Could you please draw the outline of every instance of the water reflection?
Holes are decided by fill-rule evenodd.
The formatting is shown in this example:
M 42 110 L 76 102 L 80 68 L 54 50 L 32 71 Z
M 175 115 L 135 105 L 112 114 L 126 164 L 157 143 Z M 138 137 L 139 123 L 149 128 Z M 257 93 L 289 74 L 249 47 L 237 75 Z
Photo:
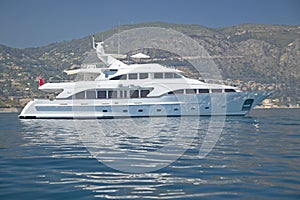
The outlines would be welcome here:
M 102 198 L 160 198 L 164 199 L 183 198 L 216 197 L 224 196 L 230 198 L 241 194 L 237 191 L 224 189 L 223 185 L 245 184 L 243 175 L 239 176 L 232 175 L 232 170 L 244 169 L 246 171 L 254 168 L 253 163 L 241 158 L 256 154 L 255 149 L 243 149 L 248 148 L 249 136 L 258 134 L 254 124 L 257 123 L 256 118 L 227 118 L 222 134 L 212 152 L 205 159 L 199 159 L 199 152 L 209 127 L 210 118 L 197 118 L 187 117 L 185 121 L 179 118 L 170 118 L 162 122 L 160 118 L 150 119 L 137 119 L 133 122 L 128 119 L 106 120 L 97 120 L 97 124 L 92 120 L 76 120 L 77 125 L 71 120 L 22 120 L 24 138 L 29 141 L 28 145 L 37 145 L 41 148 L 47 149 L 49 158 L 55 159 L 51 162 L 45 158 L 39 162 L 54 163 L 54 169 L 38 175 L 38 184 L 62 185 L 72 185 L 83 190 L 92 191 L 95 197 Z M 175 159 L 164 168 L 154 172 L 142 173 L 126 173 L 109 168 L 107 163 L 117 163 L 132 167 L 132 170 L 140 168 L 153 167 L 166 164 L 171 158 Z M 97 165 L 94 161 L 95 152 L 102 159 Z M 85 147 L 97 149 L 91 156 Z M 200 125 L 196 128 L 189 125 L 192 120 Z M 155 133 L 149 130 L 147 123 L 160 133 Z M 175 158 L 178 151 L 185 151 L 179 158 Z M 134 134 L 127 134 L 124 130 L 128 131 L 132 129 Z M 101 131 L 92 132 L 102 126 Z M 167 150 L 160 150 L 169 145 Z M 82 137 L 87 137 L 83 143 Z M 139 125 L 138 130 L 134 124 Z M 144 129 L 141 123 L 145 123 Z M 140 138 L 138 133 L 142 134 Z M 81 131 L 80 135 L 77 130 Z M 103 140 L 99 140 L 102 136 Z
M 92 155 L 100 161 L 108 166 L 121 171 L 133 173 L 140 173 L 152 171 L 165 167 L 180 157 L 189 147 L 192 143 L 198 131 L 197 126 L 199 120 L 196 118 L 175 118 L 158 117 L 154 118 L 130 118 L 124 119 L 98 120 L 81 121 L 76 124 L 76 128 L 84 144 Z

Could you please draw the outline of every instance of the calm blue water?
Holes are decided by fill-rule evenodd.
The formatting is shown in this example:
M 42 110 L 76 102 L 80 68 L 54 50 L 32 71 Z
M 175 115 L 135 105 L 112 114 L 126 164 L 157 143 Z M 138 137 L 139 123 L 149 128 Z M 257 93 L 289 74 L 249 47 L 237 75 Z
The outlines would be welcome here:
M 221 198 L 232 199 L 300 199 L 300 109 L 271 109 L 267 110 L 255 110 L 245 117 L 226 117 L 221 136 L 210 140 L 217 140 L 216 144 L 206 157 L 199 159 L 199 151 L 204 141 L 211 118 L 188 118 L 184 122 L 179 118 L 158 118 L 151 122 L 147 119 L 138 119 L 134 122 L 129 119 L 107 120 L 98 120 L 96 125 L 88 120 L 19 120 L 16 114 L 0 114 L 0 199 L 141 199 L 212 199 Z M 102 131 L 102 138 L 93 133 L 100 127 Z M 174 149 L 178 150 L 179 159 L 174 155 Z M 174 143 L 175 134 L 179 139 Z M 131 134 L 126 134 L 127 130 L 132 130 Z M 177 125 L 182 122 L 179 130 Z M 152 129 L 157 132 L 146 131 Z M 155 166 L 162 166 L 155 170 Z M 170 148 L 164 149 L 168 144 Z M 199 126 L 194 126 L 196 121 Z M 101 147 L 94 144 L 102 144 Z

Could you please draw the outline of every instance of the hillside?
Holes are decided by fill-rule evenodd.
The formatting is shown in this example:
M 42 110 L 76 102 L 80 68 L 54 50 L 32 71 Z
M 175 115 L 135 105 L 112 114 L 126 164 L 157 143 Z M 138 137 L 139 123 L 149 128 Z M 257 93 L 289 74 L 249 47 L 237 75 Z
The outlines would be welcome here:
M 245 90 L 262 90 L 267 89 L 277 91 L 272 96 L 273 101 L 280 105 L 293 105 L 300 104 L 299 90 L 300 82 L 300 27 L 294 26 L 245 24 L 232 27 L 226 27 L 213 29 L 197 25 L 184 25 L 156 22 L 115 27 L 105 32 L 96 34 L 98 40 L 107 38 L 116 33 L 126 30 L 141 27 L 162 27 L 171 28 L 184 33 L 191 37 L 204 47 L 211 55 L 221 71 L 223 76 L 223 80 L 227 80 L 227 83 L 235 83 Z M 46 95 L 37 90 L 37 83 L 36 79 L 41 73 L 46 80 L 52 82 L 73 79 L 75 77 L 67 77 L 62 71 L 73 65 L 80 65 L 88 53 L 91 49 L 91 38 L 88 36 L 83 38 L 70 41 L 55 43 L 45 46 L 36 48 L 18 49 L 0 45 L 0 74 L 1 102 L 0 107 L 20 107 L 27 99 Z

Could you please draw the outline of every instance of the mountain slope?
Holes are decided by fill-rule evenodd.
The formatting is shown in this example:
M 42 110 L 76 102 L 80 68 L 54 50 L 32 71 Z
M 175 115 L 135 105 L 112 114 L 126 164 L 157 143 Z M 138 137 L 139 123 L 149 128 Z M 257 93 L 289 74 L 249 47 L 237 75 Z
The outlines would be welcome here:
M 161 27 L 170 28 L 182 32 L 191 37 L 204 47 L 214 59 L 223 76 L 224 80 L 229 79 L 243 88 L 249 90 L 271 89 L 277 91 L 272 97 L 278 103 L 282 105 L 287 104 L 300 104 L 299 94 L 300 78 L 300 27 L 295 26 L 246 24 L 230 27 L 226 27 L 213 29 L 197 25 L 185 25 L 156 22 L 119 26 L 95 35 L 97 40 L 105 39 L 116 33 L 131 29 L 142 27 Z M 89 36 L 83 38 L 70 41 L 66 41 L 36 48 L 18 49 L 0 45 L 0 67 L 1 107 L 20 106 L 20 99 L 36 97 L 44 95 L 37 91 L 37 85 L 36 78 L 42 73 L 48 81 L 58 81 L 71 79 L 61 72 L 73 65 L 80 65 L 91 48 L 91 37 Z

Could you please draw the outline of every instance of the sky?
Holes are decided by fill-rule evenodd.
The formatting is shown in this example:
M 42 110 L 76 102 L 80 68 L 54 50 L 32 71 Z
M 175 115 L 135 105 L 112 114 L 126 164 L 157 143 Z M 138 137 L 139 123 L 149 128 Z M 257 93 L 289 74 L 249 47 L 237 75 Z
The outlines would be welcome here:
M 104 31 L 119 25 L 158 21 L 182 24 L 196 24 L 212 28 L 232 26 L 246 23 L 259 24 L 300 25 L 300 0 L 0 0 L 0 43 L 11 47 L 20 48 L 37 47 L 47 45 L 51 43 L 76 39 Z

